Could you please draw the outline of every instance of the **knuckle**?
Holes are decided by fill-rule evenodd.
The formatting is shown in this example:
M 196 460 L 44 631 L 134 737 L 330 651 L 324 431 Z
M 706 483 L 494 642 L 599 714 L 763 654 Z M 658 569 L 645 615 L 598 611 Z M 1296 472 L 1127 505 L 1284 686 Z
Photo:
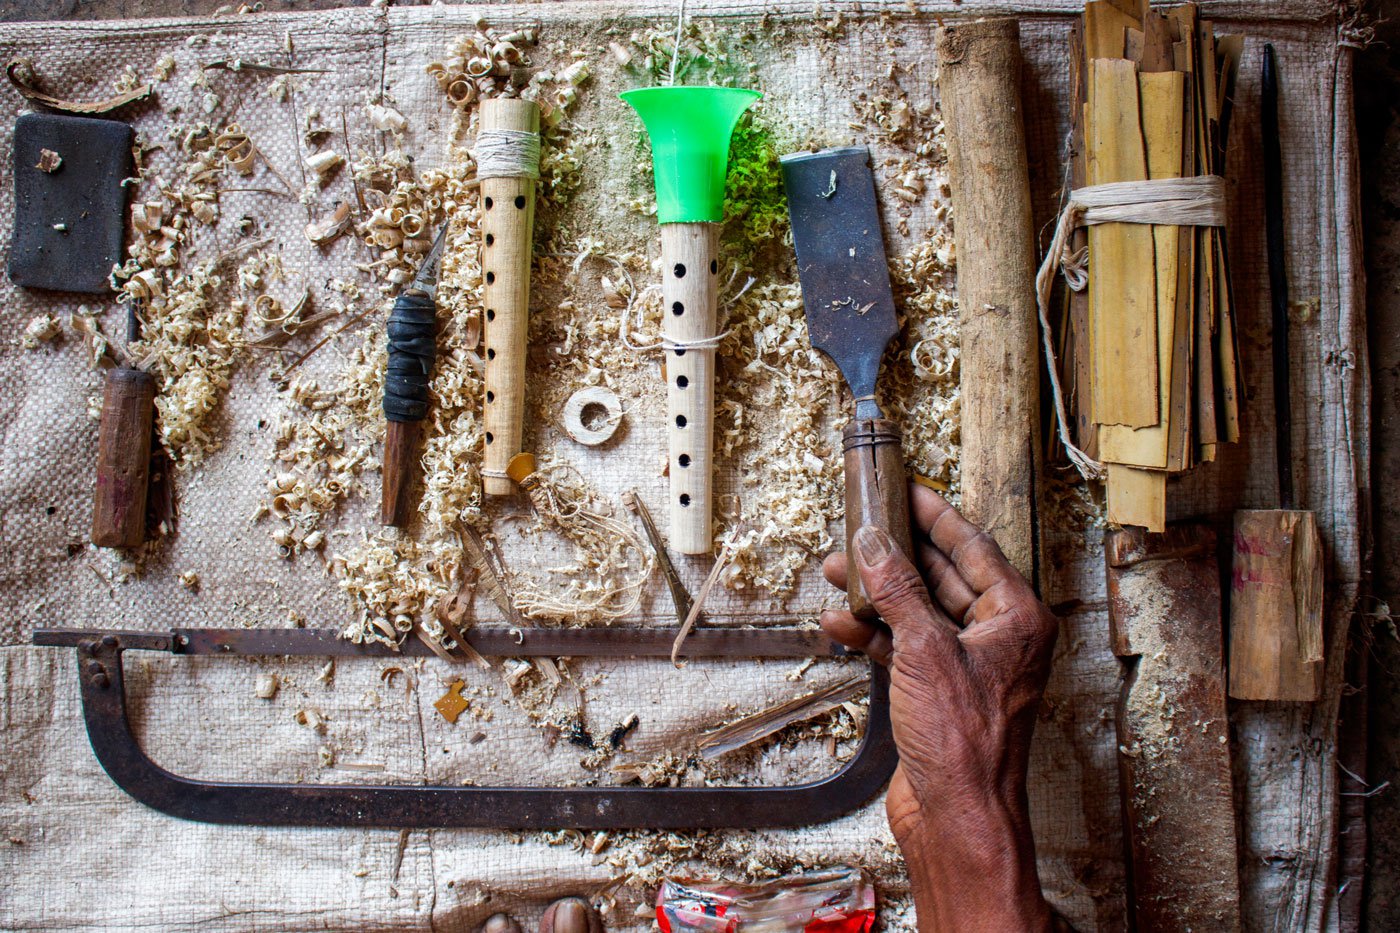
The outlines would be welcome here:
M 870 601 L 883 611 L 900 611 L 907 612 L 914 609 L 922 609 L 928 600 L 928 592 L 923 580 L 910 567 L 901 567 L 893 571 L 874 575 L 875 579 L 867 581 L 867 593 Z

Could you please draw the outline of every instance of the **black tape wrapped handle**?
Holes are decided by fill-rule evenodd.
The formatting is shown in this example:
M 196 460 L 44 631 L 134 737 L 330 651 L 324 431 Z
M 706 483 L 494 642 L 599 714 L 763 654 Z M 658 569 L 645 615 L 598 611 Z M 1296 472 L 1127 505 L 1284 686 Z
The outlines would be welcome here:
M 435 360 L 437 308 L 433 299 L 421 293 L 408 292 L 397 297 L 388 322 L 388 359 L 383 406 L 387 420 L 401 422 L 420 421 L 426 416 L 429 383 Z

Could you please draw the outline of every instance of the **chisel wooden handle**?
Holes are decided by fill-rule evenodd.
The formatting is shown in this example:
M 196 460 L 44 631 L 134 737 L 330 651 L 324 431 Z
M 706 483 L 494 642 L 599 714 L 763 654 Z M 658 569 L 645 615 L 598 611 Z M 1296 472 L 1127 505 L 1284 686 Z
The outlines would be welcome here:
M 397 297 L 388 322 L 388 359 L 383 407 L 387 421 L 382 465 L 381 524 L 403 527 L 409 523 L 415 508 L 414 492 L 423 419 L 427 416 L 429 387 L 436 351 L 436 304 L 432 297 L 411 290 Z
M 683 345 L 716 337 L 719 224 L 703 222 L 661 224 L 663 294 L 663 333 L 669 342 L 682 345 L 668 347 L 664 352 L 667 395 L 670 496 L 670 539 L 672 547 L 685 554 L 707 554 L 713 549 L 712 520 L 712 468 L 715 349 L 712 344 L 687 348 Z
M 855 533 L 861 526 L 872 525 L 886 529 L 906 557 L 913 559 L 906 480 L 900 430 L 895 422 L 884 418 L 868 419 L 856 418 L 844 429 L 843 436 L 846 519 L 846 543 L 849 565 L 847 593 L 850 611 L 859 618 L 872 621 L 878 614 L 868 600 L 856 569 L 852 544 Z
M 92 542 L 99 547 L 137 547 L 144 542 L 155 389 L 154 378 L 148 373 L 129 367 L 111 369 L 107 376 L 99 428 L 99 443 L 92 531 Z
M 480 180 L 483 242 L 481 263 L 484 279 L 484 313 L 485 373 L 483 491 L 490 496 L 512 495 L 516 486 L 505 473 L 508 462 L 522 450 L 529 295 L 536 179 L 526 173 L 515 177 L 488 177 Z M 539 133 L 539 107 L 534 102 L 514 99 L 494 99 L 483 101 L 480 114 L 482 134 L 492 131 Z

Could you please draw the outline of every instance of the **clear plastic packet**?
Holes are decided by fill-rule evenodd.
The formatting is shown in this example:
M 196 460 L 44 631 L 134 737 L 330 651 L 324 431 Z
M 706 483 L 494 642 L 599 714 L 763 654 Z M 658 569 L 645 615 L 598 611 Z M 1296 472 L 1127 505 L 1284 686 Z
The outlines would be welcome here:
M 799 875 L 790 875 L 758 886 L 682 879 L 665 879 L 658 893 L 656 915 L 662 933 L 853 933 L 869 933 L 875 921 L 875 889 L 859 869 L 844 867 Z

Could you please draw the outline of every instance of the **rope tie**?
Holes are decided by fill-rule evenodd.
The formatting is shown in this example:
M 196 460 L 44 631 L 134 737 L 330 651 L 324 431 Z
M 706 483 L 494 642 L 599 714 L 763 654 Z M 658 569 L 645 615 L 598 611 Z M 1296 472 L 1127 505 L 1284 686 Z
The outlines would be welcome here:
M 650 343 L 639 343 L 633 339 L 633 333 L 641 333 L 644 329 L 644 302 L 636 300 L 631 302 L 633 319 L 632 326 L 628 326 L 626 308 L 624 310 L 621 334 L 624 345 L 629 349 L 639 352 L 658 351 L 656 350 L 684 352 L 688 350 L 713 351 L 717 349 L 725 338 L 731 334 L 732 330 L 728 328 L 721 332 L 708 337 L 685 339 L 663 336 Z
M 1223 226 L 1225 222 L 1225 180 L 1221 176 L 1207 175 L 1181 178 L 1107 183 L 1073 190 L 1059 216 L 1054 235 L 1036 276 L 1036 302 L 1044 351 L 1051 383 L 1057 424 L 1057 432 L 1071 462 L 1086 480 L 1103 476 L 1105 467 L 1076 446 L 1071 439 L 1048 315 L 1048 308 L 1056 272 L 1061 270 L 1070 289 L 1081 292 L 1088 283 L 1088 247 L 1073 252 L 1069 247 L 1073 233 L 1078 227 L 1109 223 L 1126 223 L 1177 226 Z
M 479 132 L 473 154 L 477 164 L 477 179 L 505 177 L 526 177 L 537 180 L 539 176 L 541 141 L 540 134 L 516 130 L 494 129 Z

